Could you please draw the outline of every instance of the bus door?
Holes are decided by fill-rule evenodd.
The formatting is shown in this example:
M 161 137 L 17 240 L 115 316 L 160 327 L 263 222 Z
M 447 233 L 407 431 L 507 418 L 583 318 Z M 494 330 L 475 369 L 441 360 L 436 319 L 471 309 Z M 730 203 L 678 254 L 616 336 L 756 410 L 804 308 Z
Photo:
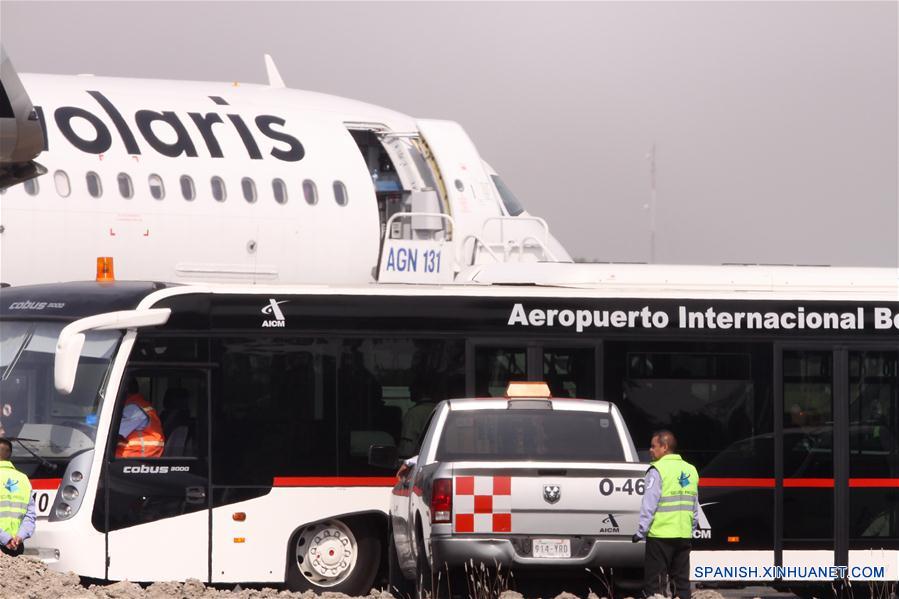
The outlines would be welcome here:
M 509 381 L 535 380 L 547 382 L 554 397 L 575 397 L 587 399 L 597 398 L 596 389 L 600 388 L 596 366 L 599 349 L 599 344 L 575 344 L 563 342 L 507 342 L 490 340 L 470 341 L 467 353 L 467 396 L 486 397 L 504 397 Z
M 899 430 L 899 380 L 897 376 L 899 353 L 894 347 L 840 347 L 799 349 L 780 347 L 782 416 L 780 461 L 777 492 L 779 496 L 778 537 L 783 565 L 852 565 L 870 559 L 861 551 L 874 548 L 899 549 L 899 453 L 895 431 Z
M 775 466 L 777 493 L 780 497 L 782 525 L 777 526 L 780 533 L 783 565 L 834 565 L 835 538 L 835 437 L 836 389 L 839 377 L 835 374 L 835 352 L 828 348 L 814 349 L 785 349 L 781 353 L 782 431 L 777 437 L 781 440 L 780 459 L 781 467 Z
M 136 390 L 155 411 L 165 438 L 158 455 L 116 457 L 115 433 L 108 449 L 105 467 L 104 493 L 98 494 L 98 502 L 104 502 L 99 511 L 104 515 L 102 525 L 107 534 L 107 578 L 114 580 L 126 579 L 138 581 L 199 579 L 209 581 L 209 475 L 208 452 L 209 373 L 206 368 L 158 366 L 154 365 L 126 370 L 113 419 L 120 428 L 116 432 L 126 432 L 135 409 L 127 407 L 126 397 Z

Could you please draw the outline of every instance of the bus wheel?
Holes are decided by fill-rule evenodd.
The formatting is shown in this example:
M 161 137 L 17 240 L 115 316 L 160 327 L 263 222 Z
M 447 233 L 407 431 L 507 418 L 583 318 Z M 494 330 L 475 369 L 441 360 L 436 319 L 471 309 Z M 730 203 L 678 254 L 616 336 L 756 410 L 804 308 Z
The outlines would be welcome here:
M 381 544 L 372 525 L 367 519 L 358 518 L 347 522 L 337 519 L 306 525 L 294 536 L 289 548 L 288 567 L 286 578 L 287 586 L 294 591 L 312 590 L 318 594 L 327 591 L 344 593 L 352 596 L 367 594 L 376 577 L 381 555 Z

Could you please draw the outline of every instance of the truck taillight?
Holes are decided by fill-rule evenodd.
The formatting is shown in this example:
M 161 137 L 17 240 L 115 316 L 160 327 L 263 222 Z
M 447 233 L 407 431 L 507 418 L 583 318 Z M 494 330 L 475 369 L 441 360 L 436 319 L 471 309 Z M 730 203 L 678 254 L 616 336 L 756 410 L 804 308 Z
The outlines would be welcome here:
M 439 523 L 450 523 L 452 515 L 452 479 L 446 478 L 433 480 L 431 500 L 431 520 L 432 524 Z

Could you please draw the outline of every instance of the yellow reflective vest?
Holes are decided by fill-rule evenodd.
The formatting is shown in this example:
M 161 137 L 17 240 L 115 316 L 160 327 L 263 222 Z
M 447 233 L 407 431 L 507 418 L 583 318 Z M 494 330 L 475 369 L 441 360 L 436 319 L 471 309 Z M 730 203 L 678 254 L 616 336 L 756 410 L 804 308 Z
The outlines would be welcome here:
M 26 513 L 31 496 L 31 484 L 27 476 L 15 469 L 10 461 L 0 461 L 0 529 L 12 536 L 16 536 L 19 530 L 20 525 Z
M 659 472 L 661 479 L 661 495 L 648 533 L 648 537 L 667 538 L 692 538 L 694 511 L 694 503 L 697 499 L 699 477 L 695 468 L 676 454 L 669 454 L 650 464 Z

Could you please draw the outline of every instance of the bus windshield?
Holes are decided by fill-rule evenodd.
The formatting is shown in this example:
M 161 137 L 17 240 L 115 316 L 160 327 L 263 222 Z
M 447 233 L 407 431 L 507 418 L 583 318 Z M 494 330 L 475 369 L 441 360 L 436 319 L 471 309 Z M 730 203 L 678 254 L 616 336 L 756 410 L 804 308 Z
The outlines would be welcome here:
M 56 392 L 53 381 L 55 348 L 60 333 L 66 322 L 5 321 L 0 328 L 0 435 L 18 441 L 13 443 L 13 460 L 32 461 L 36 455 L 43 459 L 66 459 L 74 454 L 94 446 L 99 412 L 112 359 L 121 337 L 121 331 L 88 331 L 79 362 L 74 389 L 68 396 Z

